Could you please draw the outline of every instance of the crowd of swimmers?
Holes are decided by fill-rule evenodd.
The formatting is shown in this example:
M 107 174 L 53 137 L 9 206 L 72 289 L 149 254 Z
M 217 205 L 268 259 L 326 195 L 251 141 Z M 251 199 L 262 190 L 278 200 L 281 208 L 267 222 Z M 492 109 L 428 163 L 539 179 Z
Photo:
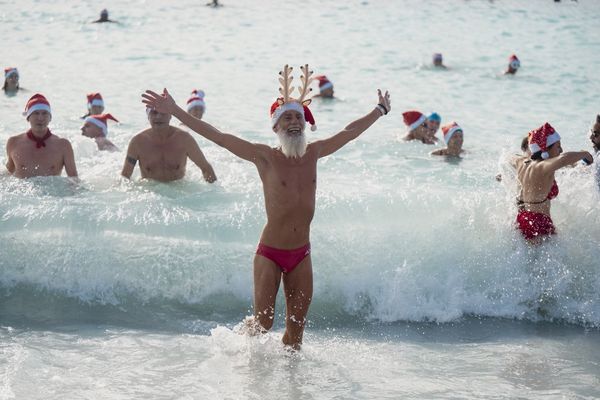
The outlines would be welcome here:
M 333 153 L 358 136 L 391 110 L 390 95 L 378 92 L 378 102 L 370 112 L 348 125 L 336 135 L 307 144 L 304 132 L 306 125 L 316 128 L 315 120 L 309 108 L 312 82 L 318 82 L 319 94 L 314 97 L 334 99 L 333 83 L 324 75 L 314 76 L 306 64 L 302 69 L 300 97 L 292 97 L 291 68 L 286 65 L 280 73 L 280 95 L 270 108 L 271 128 L 279 137 L 280 147 L 275 148 L 248 142 L 234 135 L 223 133 L 203 120 L 206 109 L 205 94 L 202 90 L 193 90 L 184 108 L 178 107 L 166 89 L 160 94 L 150 91 L 142 95 L 150 127 L 136 134 L 129 142 L 121 175 L 130 179 L 138 162 L 142 178 L 168 182 L 184 178 L 188 158 L 198 166 L 207 182 L 213 182 L 218 178 L 191 133 L 169 124 L 173 115 L 193 131 L 256 166 L 263 185 L 267 222 L 260 239 L 254 262 L 255 314 L 247 323 L 249 333 L 259 333 L 272 327 L 276 294 L 282 280 L 286 294 L 286 331 L 283 342 L 294 348 L 299 348 L 304 330 L 305 319 L 312 296 L 312 270 L 308 238 L 314 210 L 316 181 L 316 161 Z M 520 187 L 516 225 L 528 242 L 538 243 L 556 232 L 550 214 L 550 201 L 559 194 L 554 175 L 557 170 L 583 160 L 587 165 L 593 162 L 593 156 L 587 151 L 563 152 L 559 135 L 550 124 L 546 123 L 530 132 L 522 145 L 523 154 L 512 160 Z M 37 93 L 28 100 L 23 114 L 30 125 L 30 130 L 9 138 L 6 144 L 8 172 L 18 178 L 60 175 L 64 169 L 69 178 L 78 176 L 71 142 L 53 134 L 49 128 L 52 117 L 51 106 L 46 97 Z M 402 113 L 407 130 L 404 140 L 433 144 L 438 141 L 436 134 L 441 127 L 445 148 L 432 151 L 432 155 L 459 157 L 463 151 L 463 129 L 456 121 L 441 125 L 441 116 L 434 112 L 427 116 L 416 109 Z M 82 135 L 95 140 L 100 151 L 115 151 L 119 150 L 108 138 L 109 121 L 119 122 L 112 114 L 106 113 L 104 99 L 100 93 L 89 93 L 87 97 L 87 112 L 83 117 Z M 17 68 L 6 68 L 4 87 L 6 93 L 19 91 L 19 74 Z M 589 132 L 595 153 L 600 151 L 600 115 Z M 511 56 L 506 74 L 514 74 L 521 66 L 516 56 Z M 441 54 L 436 53 L 433 58 L 434 67 L 445 68 Z

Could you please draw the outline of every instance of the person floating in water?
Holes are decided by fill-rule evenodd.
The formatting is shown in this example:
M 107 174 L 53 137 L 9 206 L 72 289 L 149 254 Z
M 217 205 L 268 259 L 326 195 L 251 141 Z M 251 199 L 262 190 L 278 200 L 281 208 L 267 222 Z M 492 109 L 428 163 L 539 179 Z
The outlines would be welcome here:
M 20 88 L 19 85 L 19 73 L 17 68 L 12 67 L 8 67 L 4 69 L 5 77 L 4 83 L 2 88 L 6 94 L 14 94 L 18 92 Z
M 115 23 L 118 21 L 110 20 L 109 18 L 109 14 L 107 9 L 103 9 L 100 14 L 100 18 L 97 20 L 93 21 L 93 23 Z
M 24 115 L 31 126 L 27 132 L 9 138 L 6 145 L 8 160 L 6 167 L 10 174 L 18 178 L 26 178 L 40 176 L 61 176 L 63 167 L 69 177 L 77 177 L 77 173 L 72 146 L 69 141 L 52 134 L 48 126 L 52 118 L 50 105 L 47 99 L 41 94 L 34 94 L 26 104 Z
M 319 94 L 316 95 L 312 97 L 315 97 L 327 98 L 329 99 L 334 98 L 334 90 L 333 83 L 324 75 L 319 75 L 313 79 L 318 80 L 319 88 Z
M 435 136 L 440 126 L 441 122 L 441 117 L 438 113 L 434 112 L 427 117 L 426 123 L 428 130 L 429 137 L 436 143 L 439 139 Z
M 204 99 L 205 95 L 204 91 L 200 90 L 193 90 L 190 97 L 187 102 L 186 108 L 188 113 L 198 119 L 202 119 L 204 113 L 206 109 L 206 105 Z
M 507 67 L 507 69 L 504 73 L 505 75 L 509 74 L 512 75 L 516 74 L 516 73 L 520 67 L 520 61 L 515 54 L 514 54 L 509 57 L 509 63 Z
M 90 93 L 86 95 L 87 99 L 87 109 L 88 113 L 81 118 L 84 119 L 91 115 L 99 115 L 103 113 L 105 109 L 104 102 L 101 93 L 93 92 L 95 93 Z
M 262 232 L 254 260 L 254 315 L 246 320 L 249 332 L 265 332 L 273 326 L 277 293 L 282 280 L 286 304 L 286 327 L 282 342 L 293 349 L 299 349 L 301 345 L 308 311 L 313 296 L 313 281 L 310 240 L 310 227 L 315 211 L 318 160 L 332 154 L 360 135 L 379 119 L 390 111 L 390 96 L 378 90 L 378 104 L 369 113 L 349 124 L 338 133 L 328 138 L 307 144 L 305 133 L 306 122 L 315 127 L 315 121 L 308 107 L 312 71 L 305 65 L 301 67 L 302 73 L 298 98 L 292 98 L 292 68 L 286 65 L 280 73 L 280 96 L 270 107 L 272 129 L 279 139 L 281 145 L 275 148 L 262 144 L 252 143 L 233 135 L 221 132 L 207 123 L 192 117 L 177 106 L 165 88 L 162 96 L 149 90 L 143 95 L 144 103 L 162 113 L 172 114 L 199 134 L 228 150 L 238 157 L 254 164 L 262 181 L 267 221 Z
M 465 151 L 462 149 L 463 141 L 463 129 L 454 121 L 449 124 L 442 127 L 443 137 L 446 144 L 447 148 L 443 149 L 439 149 L 431 152 L 430 155 L 438 155 L 458 157 Z
M 441 53 L 434 53 L 432 57 L 432 62 L 434 67 L 438 68 L 447 69 L 447 68 L 443 63 L 443 57 Z
M 591 154 L 586 151 L 563 153 L 560 141 L 560 136 L 548 122 L 529 133 L 529 147 L 532 157 L 516 159 L 517 178 L 521 188 L 517 201 L 518 211 L 516 223 L 526 240 L 532 244 L 538 244 L 556 232 L 550 213 L 551 200 L 558 196 L 559 190 L 554 175 L 557 170 L 583 160 L 590 165 L 593 161 Z
M 402 139 L 406 141 L 418 140 L 426 144 L 434 144 L 435 142 L 430 136 L 429 129 L 427 125 L 427 118 L 421 112 L 417 111 L 407 111 L 402 114 L 403 116 L 404 122 L 407 127 L 407 133 Z
M 219 0 L 213 0 L 212 2 L 206 3 L 206 6 L 214 7 L 215 8 L 223 6 L 223 5 L 219 3 Z
M 81 130 L 83 136 L 94 139 L 97 145 L 99 150 L 118 151 L 118 148 L 109 140 L 107 138 L 108 133 L 107 120 L 111 120 L 116 122 L 120 122 L 110 114 L 101 114 L 97 115 L 91 115 L 86 118 Z
M 211 183 L 217 180 L 214 170 L 205 157 L 194 138 L 188 133 L 170 125 L 171 114 L 148 108 L 146 110 L 151 127 L 139 133 L 132 138 L 129 144 L 126 157 L 122 171 L 122 176 L 130 178 L 138 161 L 142 178 L 152 179 L 163 182 L 168 182 L 184 178 L 188 158 L 194 162 L 201 170 L 204 178 L 207 182 Z

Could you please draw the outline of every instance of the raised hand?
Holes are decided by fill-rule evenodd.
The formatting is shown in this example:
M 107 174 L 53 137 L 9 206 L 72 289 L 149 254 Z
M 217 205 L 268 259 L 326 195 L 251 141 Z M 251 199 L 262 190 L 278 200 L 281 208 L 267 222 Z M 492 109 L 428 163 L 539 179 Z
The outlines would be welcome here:
M 176 104 L 173 98 L 171 97 L 166 88 L 165 88 L 162 95 L 159 94 L 148 89 L 142 96 L 143 100 L 142 101 L 148 107 L 161 113 L 173 114 L 176 108 Z
M 391 110 L 391 103 L 390 96 L 388 91 L 385 92 L 385 95 L 382 95 L 382 93 L 380 89 L 378 89 L 379 104 L 378 105 L 383 107 L 385 112 L 383 113 L 385 114 L 389 113 Z

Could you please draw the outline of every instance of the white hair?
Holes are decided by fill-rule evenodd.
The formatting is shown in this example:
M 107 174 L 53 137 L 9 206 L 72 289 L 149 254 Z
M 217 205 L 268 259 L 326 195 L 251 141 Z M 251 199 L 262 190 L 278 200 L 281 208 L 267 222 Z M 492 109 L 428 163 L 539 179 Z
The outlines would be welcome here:
M 281 149 L 285 156 L 289 158 L 300 158 L 305 154 L 307 146 L 306 136 L 303 131 L 300 135 L 290 135 L 285 131 L 278 130 L 277 133 L 281 145 Z

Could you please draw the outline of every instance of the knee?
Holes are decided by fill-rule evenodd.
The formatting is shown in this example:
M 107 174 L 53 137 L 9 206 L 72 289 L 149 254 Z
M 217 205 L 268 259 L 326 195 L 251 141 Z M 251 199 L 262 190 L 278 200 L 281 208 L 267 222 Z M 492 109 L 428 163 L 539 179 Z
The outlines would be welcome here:
M 264 312 L 258 312 L 256 315 L 258 322 L 262 328 L 266 330 L 270 330 L 272 328 L 274 321 L 273 313 L 271 312 L 266 311 Z

